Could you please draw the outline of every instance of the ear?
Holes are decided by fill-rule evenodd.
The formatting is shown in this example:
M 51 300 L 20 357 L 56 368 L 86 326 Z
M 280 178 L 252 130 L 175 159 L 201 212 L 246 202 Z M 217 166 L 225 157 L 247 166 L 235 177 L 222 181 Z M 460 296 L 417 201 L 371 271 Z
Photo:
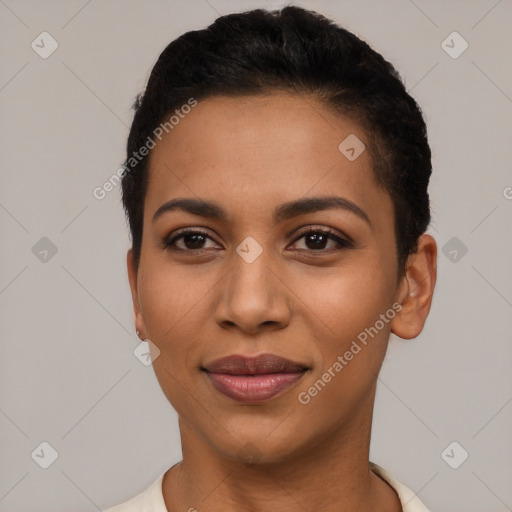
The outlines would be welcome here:
M 405 274 L 399 286 L 398 302 L 403 306 L 396 314 L 391 323 L 391 331 L 402 339 L 413 339 L 421 333 L 430 310 L 435 285 L 437 277 L 437 247 L 435 239 L 427 233 L 419 238 L 417 251 L 409 256 Z
M 142 339 L 147 339 L 147 335 L 139 301 L 138 288 L 138 271 L 136 267 L 132 249 L 129 249 L 127 253 L 127 265 L 128 275 L 132 298 L 134 314 L 135 324 L 136 329 L 139 333 L 139 337 Z

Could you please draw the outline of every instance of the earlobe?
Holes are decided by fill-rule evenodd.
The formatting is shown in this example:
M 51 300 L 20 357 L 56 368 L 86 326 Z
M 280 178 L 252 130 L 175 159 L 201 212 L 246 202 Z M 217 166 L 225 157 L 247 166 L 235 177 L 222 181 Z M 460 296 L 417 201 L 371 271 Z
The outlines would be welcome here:
M 400 338 L 407 339 L 413 339 L 421 333 L 430 310 L 437 276 L 437 245 L 432 235 L 424 234 L 419 238 L 417 251 L 409 256 L 407 263 L 407 268 L 401 284 L 398 299 L 402 307 L 391 323 L 391 331 Z
M 132 249 L 129 249 L 127 253 L 127 264 L 128 276 L 132 299 L 134 315 L 135 324 L 137 335 L 140 339 L 146 339 L 146 332 L 143 318 L 140 306 L 138 288 L 138 271 L 135 265 L 135 261 Z

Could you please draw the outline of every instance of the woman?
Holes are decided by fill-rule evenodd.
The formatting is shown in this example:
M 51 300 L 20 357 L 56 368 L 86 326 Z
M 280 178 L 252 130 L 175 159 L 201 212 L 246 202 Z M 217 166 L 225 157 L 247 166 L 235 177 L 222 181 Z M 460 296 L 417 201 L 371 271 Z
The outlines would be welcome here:
M 437 242 L 425 232 L 430 221 L 428 186 L 431 169 L 430 151 L 421 110 L 406 91 L 393 67 L 364 42 L 319 14 L 294 7 L 272 12 L 260 10 L 220 17 L 208 29 L 183 34 L 163 51 L 135 108 L 123 178 L 123 202 L 133 237 L 127 260 L 138 337 L 149 341 L 154 369 L 163 392 L 178 413 L 183 460 L 159 476 L 146 491 L 107 512 L 242 511 L 428 511 L 414 493 L 368 459 L 377 378 L 391 333 L 408 340 L 420 335 L 430 309 L 436 278 Z

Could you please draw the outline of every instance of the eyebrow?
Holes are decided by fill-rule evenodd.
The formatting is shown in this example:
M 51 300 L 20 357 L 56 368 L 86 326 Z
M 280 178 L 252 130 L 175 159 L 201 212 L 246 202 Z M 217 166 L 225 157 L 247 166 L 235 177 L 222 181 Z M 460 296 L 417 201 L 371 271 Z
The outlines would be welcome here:
M 276 207 L 273 212 L 273 219 L 275 224 L 295 217 L 301 215 L 331 209 L 340 209 L 349 211 L 360 217 L 371 227 L 372 225 L 369 217 L 366 212 L 353 202 L 345 198 L 334 196 L 325 196 L 321 197 L 310 197 L 284 203 Z M 219 204 L 212 201 L 204 200 L 193 198 L 178 198 L 167 201 L 158 208 L 153 217 L 153 223 L 165 213 L 176 210 L 184 211 L 202 217 L 220 221 L 227 222 L 228 218 L 228 214 Z

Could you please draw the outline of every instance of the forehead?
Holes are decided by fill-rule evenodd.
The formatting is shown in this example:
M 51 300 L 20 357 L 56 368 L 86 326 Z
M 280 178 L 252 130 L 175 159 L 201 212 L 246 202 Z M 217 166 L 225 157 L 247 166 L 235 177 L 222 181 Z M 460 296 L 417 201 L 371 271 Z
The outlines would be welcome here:
M 318 101 L 310 97 L 285 93 L 275 93 L 262 96 L 229 97 L 219 96 L 202 100 L 167 133 L 151 152 L 149 167 L 149 183 L 146 198 L 146 214 L 151 216 L 161 204 L 175 197 L 195 197 L 219 201 L 229 209 L 246 212 L 250 216 L 267 215 L 277 204 L 306 196 L 340 195 L 358 204 L 373 217 L 393 216 L 391 198 L 375 183 L 369 151 L 364 150 L 353 160 L 353 152 L 346 153 L 347 144 L 359 152 L 362 147 L 357 141 L 368 146 L 368 136 L 358 124 L 333 112 Z

